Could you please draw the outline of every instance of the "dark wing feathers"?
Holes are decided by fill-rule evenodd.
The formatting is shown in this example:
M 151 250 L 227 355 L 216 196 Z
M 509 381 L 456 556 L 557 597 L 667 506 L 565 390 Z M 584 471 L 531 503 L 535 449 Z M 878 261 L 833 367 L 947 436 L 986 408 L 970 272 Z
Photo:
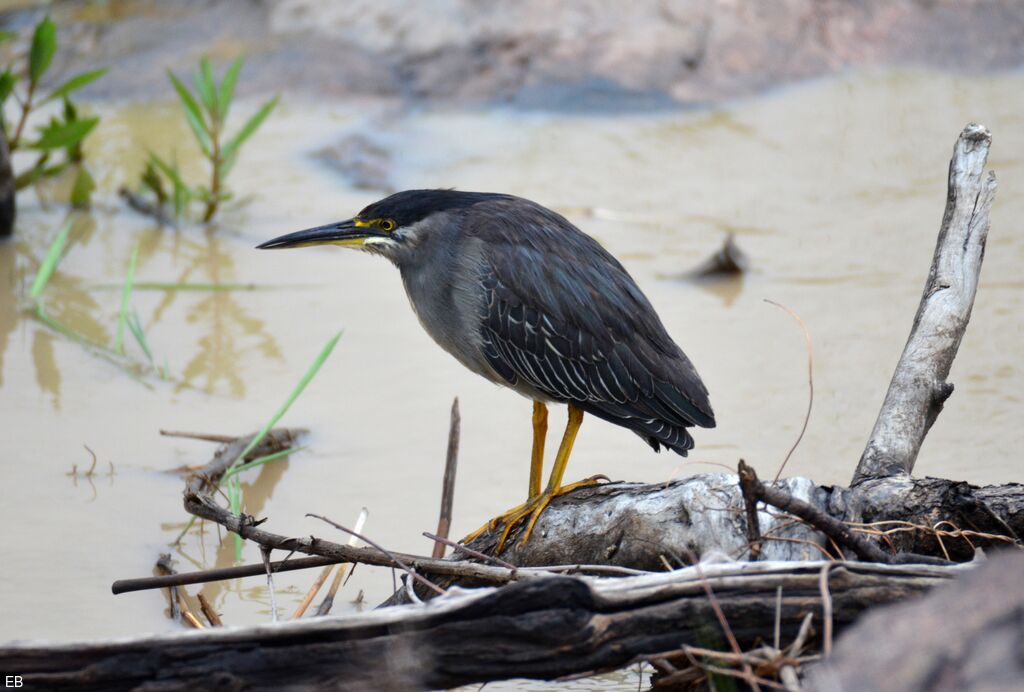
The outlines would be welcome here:
M 649 302 L 619 263 L 593 240 L 555 213 L 531 203 L 525 217 L 520 199 L 514 215 L 500 213 L 507 200 L 485 202 L 498 208 L 485 215 L 467 214 L 467 233 L 484 240 L 480 284 L 485 296 L 481 310 L 484 352 L 493 369 L 513 386 L 522 380 L 554 399 L 573 402 L 591 414 L 636 431 L 657 449 L 660 444 L 683 454 L 694 445 L 687 426 L 714 427 L 714 418 L 704 386 L 689 360 L 668 335 Z

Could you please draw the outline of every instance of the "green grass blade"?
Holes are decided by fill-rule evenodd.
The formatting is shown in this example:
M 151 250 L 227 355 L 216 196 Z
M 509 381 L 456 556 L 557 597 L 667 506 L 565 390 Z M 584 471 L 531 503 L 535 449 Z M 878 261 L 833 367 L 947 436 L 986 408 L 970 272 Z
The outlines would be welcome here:
M 210 129 L 204 120 L 201 107 L 189 90 L 172 72 L 168 71 L 168 76 L 182 103 L 184 114 L 197 142 L 204 154 L 209 157 L 212 152 L 212 143 L 210 133 Z
M 221 159 L 225 161 L 232 159 L 240 147 L 260 126 L 278 103 L 279 97 L 275 97 L 263 105 L 245 124 L 241 129 L 223 148 Z
M 137 313 L 133 311 L 127 320 L 128 326 L 151 366 L 156 367 L 153 358 L 143 327 Z
M 220 115 L 222 122 L 226 121 L 230 106 L 233 99 L 234 91 L 237 80 L 243 61 L 241 57 L 237 57 L 227 69 L 223 77 L 219 88 L 218 97 L 218 101 L 220 109 Z
M 297 447 L 284 449 L 268 455 L 263 456 L 241 465 L 233 467 L 225 473 L 225 478 L 236 475 L 250 469 L 278 459 L 307 449 L 306 445 Z
M 45 16 L 43 20 L 35 27 L 30 48 L 29 61 L 29 72 L 30 82 L 33 88 L 49 67 L 55 54 L 57 46 L 56 26 L 49 16 Z
M 58 232 L 57 236 L 51 244 L 36 276 L 30 291 L 30 296 L 33 300 L 37 300 L 49 281 L 59 261 L 64 248 L 66 244 L 71 227 L 71 221 L 67 220 Z
M 105 75 L 109 70 L 109 68 L 102 68 L 81 73 L 69 79 L 52 91 L 44 100 L 45 101 L 61 98 L 74 91 L 84 87 Z
M 250 442 L 237 459 L 242 459 L 258 445 L 266 435 L 287 411 L 294 402 L 298 398 L 329 356 L 342 336 L 341 331 L 327 342 L 314 362 L 302 377 L 285 402 Z
M 314 362 L 302 377 L 285 402 L 263 427 L 254 437 L 233 463 L 232 467 L 237 465 L 256 447 L 302 393 L 331 353 L 341 337 L 341 331 L 327 342 Z M 229 493 L 231 513 L 239 514 L 241 510 L 240 486 L 237 495 Z M 241 538 L 236 536 L 236 559 L 241 559 Z M 237 483 L 237 476 L 233 476 L 233 480 Z
M 128 320 L 128 309 L 133 286 L 138 254 L 138 245 L 136 245 L 130 258 L 128 269 L 123 286 L 117 327 L 115 341 L 115 349 L 119 354 L 124 354 L 123 342 L 124 330 Z

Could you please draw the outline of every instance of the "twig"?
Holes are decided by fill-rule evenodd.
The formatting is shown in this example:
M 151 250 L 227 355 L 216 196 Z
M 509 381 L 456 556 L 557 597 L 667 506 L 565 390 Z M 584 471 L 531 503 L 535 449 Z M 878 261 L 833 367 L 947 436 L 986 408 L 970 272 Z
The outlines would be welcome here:
M 783 589 L 781 585 L 776 589 L 776 604 L 774 628 L 774 637 L 773 642 L 776 649 L 780 649 L 781 635 L 781 620 L 782 598 Z
M 832 600 L 828 584 L 829 574 L 829 570 L 833 565 L 829 563 L 822 566 L 819 578 L 819 587 L 822 601 L 823 619 L 823 653 L 826 658 L 831 656 L 833 623 Z
M 317 610 L 316 615 L 320 616 L 325 615 L 330 611 L 335 597 L 341 585 L 347 570 L 347 565 L 344 564 L 338 567 L 330 588 Z M 322 572 L 317 581 L 310 590 L 300 606 L 293 615 L 292 619 L 300 619 L 331 571 L 332 567 L 328 566 Z M 364 506 L 356 520 L 355 530 L 361 532 L 368 517 L 368 510 Z M 349 540 L 348 545 L 354 548 L 359 541 L 353 535 Z
M 761 550 L 761 532 L 757 508 L 757 495 L 755 486 L 760 484 L 752 468 L 741 459 L 738 466 L 738 473 L 741 492 L 744 502 L 746 518 L 746 530 L 749 547 L 749 561 L 758 561 Z
M 698 561 L 694 560 L 693 565 L 699 577 L 702 586 L 709 600 L 711 606 L 734 653 L 742 654 L 740 647 L 715 595 Z M 743 678 L 755 692 L 759 692 L 759 687 L 749 663 L 743 660 Z M 682 565 L 682 560 L 678 560 Z
M 851 527 L 821 511 L 808 503 L 794 497 L 782 490 L 758 481 L 754 470 L 748 467 L 756 482 L 753 486 L 758 499 L 804 520 L 818 530 L 854 551 L 860 559 L 874 562 L 889 563 L 949 564 L 944 560 L 923 555 L 907 554 L 890 555 L 881 550 L 878 546 L 855 535 Z
M 430 539 L 451 547 L 457 551 L 478 559 L 498 565 L 514 571 L 517 569 L 517 566 L 502 559 L 497 557 L 488 555 L 467 547 L 462 544 L 429 532 L 424 532 L 421 534 Z
M 764 301 L 785 311 L 795 319 L 801 328 L 805 339 L 807 355 L 808 377 L 809 396 L 807 409 L 799 435 L 785 457 L 776 474 L 774 480 L 778 481 L 786 465 L 800 443 L 807 429 L 813 406 L 814 393 L 813 370 L 813 346 L 810 333 L 801 317 L 792 309 L 782 304 L 765 298 Z
M 162 225 L 169 225 L 172 221 L 163 208 L 158 204 L 151 203 L 141 196 L 123 185 L 118 191 L 119 196 L 123 198 L 128 206 L 141 214 L 155 218 Z
M 343 580 L 345 577 L 347 570 L 343 568 L 339 568 L 336 572 L 330 588 L 324 598 L 319 605 L 315 614 L 318 618 L 328 614 L 333 606 L 334 600 L 337 593 L 343 584 Z M 354 562 L 352 571 L 354 571 Z
M 444 590 L 432 582 L 416 573 L 413 569 L 400 559 L 393 553 L 389 552 L 378 544 L 357 532 L 349 529 L 325 517 L 312 513 L 307 513 L 306 516 L 316 518 L 329 524 L 342 531 L 363 541 L 386 555 L 399 567 L 412 577 L 428 588 L 430 588 L 438 594 L 444 594 Z
M 272 548 L 265 546 L 260 546 L 260 550 L 265 570 L 269 592 L 271 612 L 271 621 L 276 624 L 278 619 L 275 589 L 273 579 L 273 570 L 271 566 L 270 557 L 272 552 Z
M 130 592 L 219 581 L 252 576 L 265 575 L 266 569 L 262 563 L 258 565 L 245 565 L 207 570 L 169 574 L 165 576 L 117 580 L 112 585 L 112 593 L 116 595 Z M 276 573 L 334 565 L 346 561 L 340 558 L 315 556 L 271 562 L 271 569 Z
M 174 584 L 169 589 L 171 604 L 172 618 L 180 620 L 197 629 L 203 629 L 203 626 L 191 611 L 186 598 L 185 599 Z M 171 556 L 168 554 L 162 554 L 159 558 L 156 564 L 156 568 L 168 575 L 172 575 L 176 573 L 171 564 Z
M 334 565 L 327 565 L 321 571 L 300 604 L 290 618 L 293 620 L 300 619 L 334 568 Z
M 460 417 L 458 397 L 455 397 L 451 408 L 449 433 L 443 482 L 442 496 L 438 524 L 437 535 L 447 539 L 449 534 L 452 518 L 453 502 L 460 437 Z M 443 558 L 445 553 L 445 543 L 439 540 L 435 544 L 432 555 L 435 558 Z
M 235 442 L 239 437 L 233 436 L 182 431 L 176 431 L 160 429 L 159 434 L 164 436 L 193 439 L 228 444 Z
M 223 622 L 216 611 L 201 592 L 196 595 L 197 596 L 202 612 L 211 626 L 223 626 Z

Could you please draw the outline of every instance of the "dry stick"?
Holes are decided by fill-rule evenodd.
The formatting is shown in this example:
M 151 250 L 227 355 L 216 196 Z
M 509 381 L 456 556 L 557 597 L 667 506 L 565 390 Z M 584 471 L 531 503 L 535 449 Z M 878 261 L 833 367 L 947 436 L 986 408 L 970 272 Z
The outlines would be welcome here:
M 170 586 L 169 589 L 171 602 L 172 618 L 179 619 L 191 626 L 197 629 L 204 629 L 202 624 L 191 611 L 186 598 L 182 597 L 178 590 L 177 586 Z M 157 569 L 170 575 L 176 573 L 171 564 L 171 558 L 169 554 L 162 554 L 156 564 Z
M 829 571 L 833 565 L 830 563 L 822 566 L 819 579 L 819 586 L 821 594 L 823 614 L 823 626 L 824 630 L 823 637 L 823 653 L 826 658 L 831 655 L 832 643 L 833 620 L 832 613 L 832 600 L 828 585 Z
M 789 656 L 794 659 L 799 659 L 801 653 L 805 642 L 810 632 L 810 627 L 813 617 L 813 613 L 807 613 L 801 625 L 796 638 L 789 648 Z M 801 688 L 799 679 L 794 665 L 783 665 L 779 670 L 779 678 L 787 692 L 798 692 Z
M 223 626 L 223 623 L 218 614 L 203 594 L 200 591 L 197 595 L 201 608 L 201 610 L 211 626 Z
M 776 474 L 774 480 L 778 480 L 792 455 L 801 442 L 809 423 L 809 419 L 813 408 L 814 391 L 813 372 L 813 346 L 810 333 L 801 317 L 792 309 L 782 304 L 765 298 L 764 301 L 785 311 L 795 319 L 801 328 L 805 339 L 807 355 L 809 396 L 807 409 L 801 430 L 797 438 L 785 457 Z
M 165 436 L 192 439 L 214 442 L 225 444 L 229 444 L 238 439 L 237 436 L 231 436 L 215 434 L 197 433 L 193 432 L 165 430 L 160 429 L 158 434 Z
M 332 571 L 335 565 L 328 565 L 323 568 L 310 588 L 300 604 L 290 618 L 294 620 L 301 618 Z
M 342 531 L 363 541 L 389 557 L 391 561 L 413 578 L 440 595 L 445 594 L 444 590 L 432 582 L 416 573 L 413 569 L 398 558 L 395 554 L 388 551 L 378 544 L 364 536 L 337 523 L 325 517 L 312 513 L 307 513 L 306 516 L 316 518 L 329 524 Z
M 338 567 L 338 568 L 329 590 L 318 607 L 316 612 L 316 616 L 323 616 L 329 613 L 332 607 L 336 595 L 348 570 L 348 566 L 344 564 Z M 355 526 L 355 531 L 362 532 L 368 517 L 368 508 L 362 507 Z M 352 535 L 349 540 L 348 545 L 352 547 L 356 547 L 358 543 L 358 539 Z M 293 618 L 298 618 L 302 613 L 298 610 Z M 312 601 L 312 596 L 308 596 L 309 600 Z M 330 569 L 325 570 L 329 573 Z
M 860 559 L 875 562 L 894 564 L 901 563 L 948 564 L 947 561 L 929 556 L 910 554 L 889 555 L 874 544 L 856 535 L 851 527 L 825 513 L 813 506 L 775 487 L 770 486 L 757 480 L 756 472 L 750 467 L 746 467 L 753 476 L 752 486 L 759 500 L 771 505 L 802 519 L 840 544 L 850 547 Z
M 460 435 L 460 417 L 458 397 L 455 397 L 451 408 L 449 432 L 445 468 L 443 478 L 443 486 L 437 533 L 439 537 L 448 538 L 451 524 Z M 445 554 L 445 543 L 439 540 L 434 545 L 432 558 L 443 558 Z
M 130 592 L 176 586 L 213 582 L 245 577 L 264 575 L 267 571 L 263 564 L 257 565 L 246 565 L 174 574 L 158 577 L 117 580 L 112 584 L 112 593 L 116 595 Z M 334 565 L 347 560 L 340 558 L 315 556 L 271 562 L 271 569 L 276 573 Z
M 693 564 L 711 606 L 725 634 L 730 646 L 734 653 L 742 655 L 742 651 L 714 593 L 700 565 L 699 561 L 693 560 Z M 743 669 L 742 676 L 745 681 L 755 692 L 761 692 L 749 663 L 744 660 L 742 664 Z M 677 561 L 684 563 L 676 557 Z
M 739 484 L 744 502 L 746 519 L 746 530 L 749 547 L 749 561 L 757 561 L 760 556 L 762 543 L 757 504 L 757 492 L 755 486 L 759 484 L 756 474 L 741 458 L 738 467 Z
M 330 588 L 318 607 L 315 616 L 320 617 L 328 614 L 333 606 L 334 600 L 337 593 L 341 587 L 347 571 L 344 566 L 336 571 L 335 575 Z
M 266 546 L 260 546 L 260 550 L 266 575 L 268 588 L 269 592 L 272 621 L 272 623 L 277 623 L 278 619 L 275 589 L 273 579 L 273 571 L 271 567 L 270 558 L 273 549 Z
M 515 571 L 517 566 L 502 559 L 497 557 L 488 555 L 470 548 L 444 537 L 426 532 L 422 532 L 423 536 L 451 547 L 457 551 L 486 562 L 491 562 L 495 564 L 509 569 Z
M 911 473 L 923 441 L 954 387 L 946 380 L 969 321 L 977 289 L 989 228 L 989 212 L 997 189 L 994 174 L 983 176 L 992 136 L 985 127 L 972 123 L 967 125 L 958 137 L 949 166 L 946 205 L 931 266 L 910 334 L 895 370 L 880 411 L 851 483 L 852 488 L 867 480 Z

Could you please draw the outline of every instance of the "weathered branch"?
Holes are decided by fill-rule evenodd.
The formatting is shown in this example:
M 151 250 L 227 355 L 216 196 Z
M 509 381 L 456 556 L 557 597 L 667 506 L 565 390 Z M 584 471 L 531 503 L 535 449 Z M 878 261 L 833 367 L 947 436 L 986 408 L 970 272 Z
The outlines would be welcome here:
M 996 181 L 993 172 L 984 178 L 984 169 L 992 137 L 984 126 L 968 124 L 958 138 L 949 167 L 947 201 L 932 263 L 911 332 L 898 364 L 868 443 L 855 472 L 852 485 L 856 486 L 868 479 L 911 473 L 923 440 L 954 388 L 946 380 L 969 320 L 977 288 L 989 227 L 989 211 L 995 195 Z
M 806 613 L 813 613 L 817 630 L 822 630 L 819 583 L 822 562 L 785 563 L 716 563 L 665 573 L 618 579 L 543 577 L 497 589 L 452 592 L 425 605 L 390 608 L 342 618 L 319 618 L 247 628 L 217 628 L 136 639 L 60 645 L 13 645 L 0 648 L 0 668 L 7 674 L 22 675 L 26 689 L 124 689 L 147 683 L 165 689 L 194 689 L 198 686 L 255 690 L 306 687 L 347 690 L 444 688 L 516 677 L 544 679 L 608 670 L 677 650 L 681 644 L 705 646 L 723 637 L 705 589 L 710 588 L 741 646 L 752 645 L 775 619 L 778 590 L 781 586 L 780 630 L 787 640 L 796 636 Z M 832 568 L 830 584 L 834 625 L 841 630 L 868 608 L 924 592 L 963 571 L 967 567 L 895 566 L 850 563 Z

